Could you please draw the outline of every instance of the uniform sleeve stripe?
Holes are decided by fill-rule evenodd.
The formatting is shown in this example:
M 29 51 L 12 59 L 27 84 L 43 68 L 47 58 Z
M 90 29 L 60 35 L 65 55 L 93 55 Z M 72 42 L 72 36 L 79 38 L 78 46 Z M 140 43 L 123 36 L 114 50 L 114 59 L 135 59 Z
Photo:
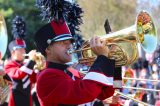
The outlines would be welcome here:
M 28 77 L 28 75 L 26 75 L 22 80 L 23 83 Z
M 27 80 L 23 85 L 24 90 L 26 88 L 27 88 L 30 83 L 30 80 Z
M 25 66 L 23 66 L 19 69 L 22 71 L 26 73 L 31 75 L 33 71 L 33 70 L 30 69 Z
M 90 72 L 87 74 L 86 75 L 83 79 L 83 80 L 86 79 L 91 80 L 102 83 L 106 85 L 111 85 L 112 87 L 113 83 L 113 77 L 108 77 L 103 74 L 95 72 Z

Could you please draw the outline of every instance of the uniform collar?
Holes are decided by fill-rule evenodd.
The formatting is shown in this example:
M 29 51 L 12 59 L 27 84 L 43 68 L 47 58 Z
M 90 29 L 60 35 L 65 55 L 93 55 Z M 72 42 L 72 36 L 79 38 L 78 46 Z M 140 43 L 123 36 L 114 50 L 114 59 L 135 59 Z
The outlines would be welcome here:
M 63 70 L 67 69 L 68 65 L 62 64 L 51 62 L 47 62 L 47 68 L 54 68 L 58 69 Z

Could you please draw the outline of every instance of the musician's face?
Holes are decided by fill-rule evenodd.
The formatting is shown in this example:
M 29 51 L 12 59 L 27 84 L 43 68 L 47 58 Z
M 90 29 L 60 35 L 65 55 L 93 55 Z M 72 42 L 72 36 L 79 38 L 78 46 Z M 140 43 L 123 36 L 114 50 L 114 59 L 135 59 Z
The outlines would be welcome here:
M 55 42 L 49 46 L 46 50 L 47 58 L 48 61 L 50 61 L 63 64 L 71 61 L 71 55 L 66 52 L 72 47 L 71 41 L 70 40 L 67 40 L 63 41 Z
M 12 52 L 11 54 L 13 59 L 15 60 L 22 61 L 24 60 L 24 56 L 22 56 L 26 53 L 25 48 L 20 48 L 18 49 L 17 49 L 13 51 Z

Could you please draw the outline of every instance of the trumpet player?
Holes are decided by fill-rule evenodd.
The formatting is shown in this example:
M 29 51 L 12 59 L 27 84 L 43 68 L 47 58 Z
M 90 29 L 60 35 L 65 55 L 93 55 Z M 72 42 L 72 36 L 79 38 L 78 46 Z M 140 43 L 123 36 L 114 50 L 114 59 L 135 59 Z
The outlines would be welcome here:
M 113 95 L 114 91 L 113 84 L 113 75 L 115 67 L 115 61 L 107 58 L 107 54 L 109 51 L 107 47 L 105 46 L 104 41 L 100 41 L 100 38 L 96 37 L 92 37 L 90 44 L 92 49 L 94 53 L 98 56 L 94 63 L 90 69 L 89 74 L 88 72 L 82 80 L 77 70 L 69 69 L 71 68 L 64 64 L 70 61 L 71 61 L 71 54 L 68 54 L 68 50 L 72 47 L 73 38 L 67 25 L 65 21 L 63 23 L 59 21 L 52 20 L 51 22 L 45 25 L 37 31 L 36 35 L 35 36 L 35 42 L 38 50 L 45 56 L 47 60 L 47 64 L 46 69 L 40 72 L 37 81 L 37 92 L 41 106 L 75 106 L 92 101 L 96 98 L 100 99 L 101 100 L 105 99 Z
M 36 82 L 36 75 L 33 69 L 33 68 L 35 64 L 35 56 L 36 52 L 37 51 L 33 50 L 28 53 L 29 57 L 29 61 L 25 63 L 24 62 L 25 57 L 22 55 L 26 53 L 25 47 L 26 48 L 25 40 L 23 38 L 25 30 L 24 28 L 25 24 L 23 18 L 19 16 L 16 16 L 13 20 L 13 31 L 12 31 L 15 38 L 15 40 L 14 40 L 9 43 L 9 48 L 8 46 L 11 55 L 11 59 L 7 62 L 4 68 L 5 68 L 5 72 L 13 79 L 12 83 L 10 86 L 10 93 L 9 102 L 8 106 L 32 106 L 31 89 L 31 85 Z M 17 29 L 14 29 L 15 28 Z

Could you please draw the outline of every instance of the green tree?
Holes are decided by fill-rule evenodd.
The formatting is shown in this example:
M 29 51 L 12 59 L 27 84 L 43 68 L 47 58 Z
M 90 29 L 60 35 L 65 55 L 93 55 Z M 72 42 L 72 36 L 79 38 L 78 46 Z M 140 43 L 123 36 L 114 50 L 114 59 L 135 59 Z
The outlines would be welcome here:
M 7 27 L 8 35 L 9 39 L 8 43 L 9 42 L 12 40 L 13 40 L 12 33 L 11 34 L 12 28 L 12 22 L 13 18 L 17 15 L 21 16 L 25 19 L 26 27 L 26 36 L 25 40 L 27 43 L 27 49 L 28 51 L 32 49 L 35 49 L 34 40 L 33 42 L 33 37 L 35 33 L 44 23 L 41 19 L 43 19 L 38 15 L 40 14 L 38 10 L 35 5 L 35 0 L 0 0 L 0 12 L 5 18 L 6 23 Z

